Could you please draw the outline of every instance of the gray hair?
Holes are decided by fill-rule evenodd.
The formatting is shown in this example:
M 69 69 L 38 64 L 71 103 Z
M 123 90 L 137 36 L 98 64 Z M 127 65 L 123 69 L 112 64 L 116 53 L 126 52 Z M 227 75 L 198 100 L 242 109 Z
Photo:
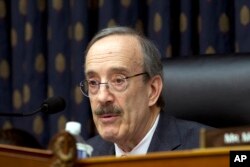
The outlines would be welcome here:
M 92 39 L 88 45 L 85 54 L 87 55 L 88 52 L 91 46 L 97 41 L 105 37 L 113 35 L 130 35 L 138 39 L 139 43 L 140 43 L 143 55 L 144 63 L 143 61 L 143 65 L 144 71 L 148 73 L 148 75 L 150 78 L 154 76 L 159 75 L 162 79 L 164 85 L 163 69 L 162 64 L 160 58 L 160 53 L 159 51 L 153 43 L 148 39 L 138 32 L 128 27 L 109 27 L 111 28 L 107 28 L 103 29 L 96 34 Z M 163 91 L 162 91 L 157 101 L 157 105 L 162 108 L 164 108 L 165 104 L 164 98 L 163 95 Z M 86 56 L 85 57 L 86 60 Z

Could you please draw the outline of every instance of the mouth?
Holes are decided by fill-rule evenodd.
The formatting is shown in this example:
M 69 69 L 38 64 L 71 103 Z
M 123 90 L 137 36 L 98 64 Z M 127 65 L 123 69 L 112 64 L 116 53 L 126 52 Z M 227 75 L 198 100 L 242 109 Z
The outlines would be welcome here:
M 103 114 L 98 116 L 100 121 L 104 124 L 109 124 L 113 123 L 118 119 L 119 115 L 117 114 Z

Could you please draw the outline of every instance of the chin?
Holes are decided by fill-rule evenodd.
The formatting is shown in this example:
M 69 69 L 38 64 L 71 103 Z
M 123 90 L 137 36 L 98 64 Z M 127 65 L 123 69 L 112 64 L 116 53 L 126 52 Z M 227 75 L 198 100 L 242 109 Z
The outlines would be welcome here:
M 103 130 L 100 134 L 103 139 L 107 141 L 114 142 L 117 140 L 117 136 L 118 137 L 116 132 L 111 130 Z

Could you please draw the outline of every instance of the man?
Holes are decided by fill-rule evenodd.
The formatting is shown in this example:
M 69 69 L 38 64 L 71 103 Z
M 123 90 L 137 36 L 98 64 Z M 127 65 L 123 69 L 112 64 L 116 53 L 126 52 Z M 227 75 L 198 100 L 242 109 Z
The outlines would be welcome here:
M 89 44 L 86 50 L 85 67 L 85 72 L 86 80 L 81 83 L 81 88 L 85 96 L 89 97 L 93 115 L 94 122 L 98 131 L 99 135 L 89 140 L 88 143 L 92 145 L 94 149 L 92 156 L 111 155 L 121 156 L 127 154 L 145 154 L 149 152 L 186 149 L 198 147 L 199 143 L 199 130 L 203 125 L 196 123 L 177 119 L 168 115 L 163 109 L 164 103 L 162 92 L 163 86 L 163 74 L 159 51 L 151 42 L 130 28 L 122 27 L 106 28 L 99 32 L 92 40 Z

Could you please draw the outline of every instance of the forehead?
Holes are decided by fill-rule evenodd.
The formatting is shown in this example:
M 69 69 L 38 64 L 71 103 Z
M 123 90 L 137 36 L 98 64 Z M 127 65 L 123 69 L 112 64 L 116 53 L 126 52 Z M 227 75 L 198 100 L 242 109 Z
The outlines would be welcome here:
M 85 67 L 85 73 L 94 72 L 107 72 L 108 70 L 115 71 L 113 70 L 120 71 L 118 70 L 129 71 L 127 72 L 136 70 L 142 67 L 143 61 L 141 50 L 141 46 L 139 45 L 139 41 L 134 37 L 130 35 L 112 35 L 103 38 L 95 42 L 90 48 L 86 56 Z

